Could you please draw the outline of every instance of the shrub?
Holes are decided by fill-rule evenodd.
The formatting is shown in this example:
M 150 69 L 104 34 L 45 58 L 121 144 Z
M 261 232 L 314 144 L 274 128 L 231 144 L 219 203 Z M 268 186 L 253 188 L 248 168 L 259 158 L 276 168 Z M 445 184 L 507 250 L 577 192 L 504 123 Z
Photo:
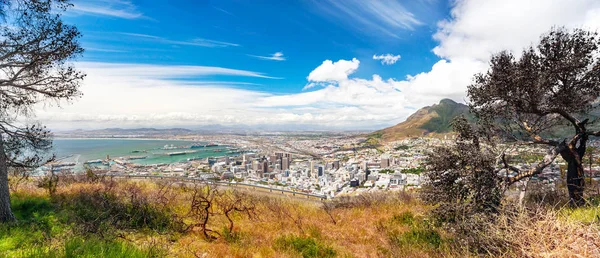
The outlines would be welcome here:
M 389 236 L 392 243 L 401 248 L 406 247 L 431 248 L 439 248 L 442 242 L 442 239 L 439 233 L 433 229 L 413 228 L 407 232 L 401 233 L 396 231 L 392 232 Z
M 315 239 L 311 237 L 303 237 L 290 235 L 288 236 L 284 236 L 276 239 L 274 246 L 276 250 L 285 251 L 291 250 L 301 254 L 305 258 L 317 257 L 321 258 L 334 257 L 336 256 L 336 251 L 332 248 L 319 242 Z
M 69 218 L 78 225 L 78 229 L 86 233 L 102 233 L 100 234 L 113 233 L 111 230 L 142 229 L 148 229 L 163 232 L 172 229 L 176 229 L 178 225 L 178 221 L 169 208 L 160 206 L 139 188 L 134 184 L 130 184 L 123 187 L 107 189 L 100 188 L 90 189 L 84 189 L 74 193 L 63 193 L 59 194 L 54 198 L 69 215 Z

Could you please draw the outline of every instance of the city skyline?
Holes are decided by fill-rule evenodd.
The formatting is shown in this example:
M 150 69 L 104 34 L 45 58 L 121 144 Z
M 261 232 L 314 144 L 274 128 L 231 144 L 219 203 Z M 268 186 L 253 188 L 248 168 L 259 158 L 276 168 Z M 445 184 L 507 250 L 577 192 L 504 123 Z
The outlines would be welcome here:
M 269 2 L 181 2 L 168 3 L 113 0 L 76 1 L 64 18 L 67 23 L 77 26 L 83 34 L 81 42 L 86 51 L 74 65 L 87 74 L 82 87 L 83 97 L 57 107 L 53 105 L 38 106 L 36 118 L 55 130 L 90 129 L 113 127 L 197 127 L 207 125 L 267 126 L 304 129 L 379 129 L 402 121 L 419 108 L 437 103 L 443 97 L 464 103 L 466 87 L 475 73 L 485 71 L 490 54 L 505 49 L 516 52 L 533 43 L 553 26 L 580 27 L 596 30 L 600 27 L 600 3 L 596 1 L 457 1 L 452 4 L 447 1 L 407 1 L 373 2 L 349 1 L 344 6 L 335 1 Z

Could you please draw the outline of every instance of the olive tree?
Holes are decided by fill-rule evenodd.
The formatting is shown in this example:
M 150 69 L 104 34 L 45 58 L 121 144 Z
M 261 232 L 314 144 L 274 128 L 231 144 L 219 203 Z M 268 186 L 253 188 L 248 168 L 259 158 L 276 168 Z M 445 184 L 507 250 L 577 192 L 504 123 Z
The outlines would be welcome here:
M 84 52 L 78 41 L 80 34 L 76 27 L 63 23 L 60 16 L 71 4 L 66 0 L 0 0 L 0 195 L 0 222 L 14 220 L 10 205 L 10 195 L 8 181 L 8 168 L 30 168 L 46 162 L 51 158 L 44 153 L 51 148 L 50 132 L 42 125 L 25 123 L 33 115 L 34 107 L 50 100 L 58 105 L 61 101 L 70 100 L 80 95 L 79 87 L 84 75 L 67 62 Z
M 499 133 L 506 140 L 522 143 L 528 143 L 548 146 L 548 152 L 536 166 L 526 170 L 520 170 L 503 161 L 503 167 L 514 172 L 515 176 L 506 178 L 507 186 L 539 174 L 560 155 L 567 163 L 566 181 L 571 203 L 580 206 L 584 201 L 584 178 L 583 159 L 588 141 L 592 136 L 600 136 L 600 130 L 592 130 L 595 119 L 594 112 L 598 111 L 598 101 L 600 94 L 600 40 L 597 33 L 580 29 L 570 30 L 562 28 L 554 28 L 548 33 L 542 36 L 537 46 L 527 48 L 517 57 L 505 51 L 492 56 L 489 71 L 476 75 L 473 84 L 468 87 L 468 96 L 470 100 L 470 109 L 480 120 L 481 124 L 487 127 L 489 132 Z

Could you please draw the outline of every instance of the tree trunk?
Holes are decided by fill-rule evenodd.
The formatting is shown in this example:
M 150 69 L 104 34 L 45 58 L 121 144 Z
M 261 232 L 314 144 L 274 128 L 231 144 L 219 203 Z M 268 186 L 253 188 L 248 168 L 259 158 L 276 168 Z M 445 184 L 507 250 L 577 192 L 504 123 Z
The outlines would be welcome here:
M 567 166 L 566 179 L 567 187 L 570 199 L 570 204 L 573 206 L 580 206 L 585 203 L 584 196 L 585 175 L 584 174 L 583 163 L 582 161 L 585 154 L 586 143 L 587 139 L 585 138 L 580 140 L 579 145 L 576 149 L 572 146 L 561 152 L 561 155 L 568 165 Z
M 4 143 L 1 134 L 0 136 L 0 222 L 6 222 L 15 220 L 14 216 L 11 209 L 10 194 L 8 180 L 8 165 L 7 158 L 6 154 L 4 150 Z
M 519 203 L 519 207 L 523 207 L 523 202 L 526 195 L 526 191 L 527 189 L 528 183 L 530 180 L 530 178 L 526 178 L 521 181 L 521 185 L 519 186 L 520 190 L 518 202 Z
M 584 196 L 584 188 L 585 184 L 583 168 L 582 164 L 581 164 L 574 159 L 570 160 L 567 160 L 568 166 L 566 177 L 566 181 L 571 205 L 577 206 L 581 206 L 585 203 Z

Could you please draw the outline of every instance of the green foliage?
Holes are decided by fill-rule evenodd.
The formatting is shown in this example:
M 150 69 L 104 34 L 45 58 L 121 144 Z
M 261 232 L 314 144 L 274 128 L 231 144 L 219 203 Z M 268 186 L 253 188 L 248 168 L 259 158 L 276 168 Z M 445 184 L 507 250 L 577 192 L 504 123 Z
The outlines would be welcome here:
M 228 229 L 227 227 L 223 227 L 221 235 L 222 235 L 224 240 L 228 243 L 240 243 L 241 241 L 241 233 L 233 231 L 233 232 Z
M 424 172 L 425 170 L 425 169 L 420 167 L 418 168 L 414 168 L 404 169 L 400 172 L 403 173 L 410 174 L 414 174 L 418 175 Z
M 438 232 L 432 229 L 418 228 L 413 228 L 407 232 L 401 233 L 394 231 L 389 235 L 391 242 L 395 244 L 400 247 L 407 247 L 432 248 L 439 248 L 442 243 L 442 238 Z
M 113 192 L 101 192 L 97 191 L 83 192 L 59 196 L 57 198 L 61 204 L 65 212 L 69 214 L 69 218 L 71 222 L 75 222 L 79 225 L 81 230 L 86 233 L 95 233 L 112 230 L 143 229 L 149 229 L 164 232 L 173 228 L 176 222 L 168 209 L 159 207 L 156 203 L 152 203 L 147 197 L 142 194 L 135 194 L 131 188 L 130 196 L 122 196 L 118 195 Z
M 375 146 L 379 145 L 379 143 L 382 137 L 383 137 L 383 133 L 381 132 L 376 132 L 369 135 L 364 143 L 364 145 L 369 146 Z
M 415 217 L 410 211 L 405 211 L 407 212 L 400 213 L 399 215 L 395 215 L 392 217 L 392 221 L 395 222 L 399 223 L 402 225 L 412 226 L 416 222 Z
M 141 249 L 116 239 L 102 239 L 96 235 L 84 238 L 72 236 L 72 225 L 67 223 L 69 214 L 61 210 L 59 206 L 52 203 L 50 198 L 31 195 L 12 194 L 11 199 L 12 209 L 18 222 L 7 224 L 0 224 L 0 257 L 158 257 L 162 256 L 161 250 L 150 249 Z
M 575 208 L 565 208 L 560 211 L 560 215 L 564 220 L 569 221 L 587 224 L 593 224 L 600 225 L 600 206 L 596 205 L 592 205 L 588 206 Z
M 84 238 L 71 238 L 65 242 L 64 251 L 64 257 L 123 257 L 141 258 L 150 257 L 160 257 L 162 256 L 161 252 L 157 252 L 152 249 L 144 250 L 138 248 L 131 244 L 125 243 L 118 241 L 106 241 L 94 238 L 82 239 Z
M 460 104 L 448 99 L 442 99 L 438 105 L 432 106 L 430 112 L 435 112 L 439 116 L 432 118 L 419 128 L 424 129 L 430 132 L 441 133 L 448 133 L 452 131 L 452 123 L 453 119 L 459 116 L 464 115 L 472 117 L 469 113 L 468 106 Z
M 378 171 L 380 172 L 378 173 L 390 174 L 394 174 L 395 172 L 395 170 L 389 169 L 383 169 Z
M 38 181 L 38 187 L 42 188 L 47 190 L 50 195 L 54 194 L 56 192 L 57 184 L 58 186 L 59 177 L 53 174 L 52 175 L 46 176 L 42 178 Z
M 394 150 L 398 151 L 399 150 L 407 150 L 411 148 L 410 146 L 404 145 L 400 145 L 395 147 L 394 146 Z
M 411 249 L 413 250 L 426 251 L 439 250 L 445 241 L 432 225 L 421 217 L 415 216 L 411 211 L 405 211 L 388 219 L 377 222 L 377 228 L 382 234 L 386 236 L 388 242 L 391 248 L 390 250 L 382 249 L 381 252 L 385 253 L 389 256 L 397 257 L 406 255 L 406 251 Z
M 315 238 L 309 237 L 303 237 L 290 235 L 288 236 L 284 236 L 277 239 L 274 244 L 274 248 L 281 251 L 286 251 L 291 250 L 296 252 L 300 254 L 305 258 L 317 257 L 321 258 L 334 257 L 336 256 L 336 251 L 332 248 L 319 242 Z

